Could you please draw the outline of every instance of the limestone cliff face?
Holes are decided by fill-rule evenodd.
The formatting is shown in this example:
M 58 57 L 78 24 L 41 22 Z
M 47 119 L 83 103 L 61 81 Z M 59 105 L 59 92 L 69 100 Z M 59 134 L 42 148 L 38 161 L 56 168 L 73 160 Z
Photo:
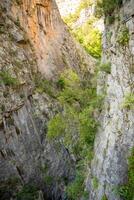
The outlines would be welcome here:
M 9 1 L 2 0 L 0 3 L 0 86 L 0 186 L 0 199 L 7 200 L 14 197 L 17 187 L 20 188 L 27 183 L 34 183 L 37 187 L 39 191 L 42 191 L 45 199 L 65 199 L 65 186 L 74 176 L 74 162 L 66 149 L 60 144 L 55 142 L 54 144 L 49 143 L 46 138 L 47 128 L 47 123 L 60 108 L 60 107 L 54 98 L 45 92 L 41 94 L 36 87 L 35 78 L 37 83 L 44 77 L 53 78 L 66 67 L 75 67 L 78 71 L 83 64 L 92 69 L 94 63 L 93 59 L 88 58 L 86 53 L 74 42 L 60 18 L 55 2 L 48 0 L 41 1 L 35 0 Z
M 47 0 L 22 0 L 20 1 L 7 1 L 2 3 L 6 8 L 8 13 L 14 20 L 18 20 L 20 24 L 24 29 L 27 33 L 28 37 L 33 45 L 35 50 L 37 59 L 38 67 L 39 71 L 45 74 L 45 76 L 50 78 L 60 71 L 65 67 L 72 67 L 79 68 L 81 64 L 79 58 L 81 53 L 77 51 L 76 45 L 73 41 L 72 38 L 68 32 L 66 27 L 60 17 L 59 10 L 58 12 L 57 6 L 54 0 L 49 1 Z M 82 51 L 83 56 L 88 57 L 83 52 Z M 87 64 L 92 61 L 88 60 Z
M 134 27 L 134 1 L 132 0 L 130 1 L 124 1 L 119 13 L 115 12 L 115 16 L 116 20 L 112 25 L 105 25 L 105 30 L 103 40 L 103 55 L 102 62 L 104 63 L 111 62 L 111 74 L 106 74 L 105 72 L 101 72 L 99 76 L 98 85 L 98 93 L 102 93 L 106 90 L 106 96 L 104 105 L 103 110 L 100 116 L 100 126 L 99 130 L 97 134 L 94 148 L 95 154 L 92 164 L 90 174 L 90 180 L 88 181 L 88 185 L 90 193 L 90 200 L 99 200 L 103 199 L 114 200 L 121 200 L 122 198 L 118 196 L 117 191 L 118 186 L 126 183 L 127 181 L 128 157 L 134 144 L 134 112 L 133 108 L 130 109 L 123 106 L 127 94 L 134 94 Z M 129 40 L 128 44 L 121 44 L 120 38 L 124 27 L 128 32 Z M 97 186 L 95 186 L 94 182 L 97 182 Z M 127 36 L 125 34 L 125 39 Z

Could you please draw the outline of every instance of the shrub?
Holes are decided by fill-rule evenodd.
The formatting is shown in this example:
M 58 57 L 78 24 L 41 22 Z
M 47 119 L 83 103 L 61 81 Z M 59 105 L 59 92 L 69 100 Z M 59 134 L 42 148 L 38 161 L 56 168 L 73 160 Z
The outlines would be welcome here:
M 0 82 L 2 82 L 7 86 L 15 86 L 19 84 L 19 81 L 15 78 L 11 76 L 9 72 L 5 71 L 1 71 L 3 72 L 0 72 L 0 78 L 1 78 Z
M 125 97 L 125 99 L 123 103 L 123 107 L 126 108 L 133 110 L 134 108 L 134 94 L 130 93 L 129 95 L 128 93 Z
M 93 23 L 95 22 L 95 18 L 94 20 L 89 19 L 91 20 L 88 21 L 79 28 L 76 29 L 72 31 L 73 34 L 76 39 L 76 41 L 77 39 L 89 54 L 96 58 L 100 58 L 101 56 L 101 50 L 102 52 L 101 43 L 101 32 L 96 28 L 94 28 Z
M 35 90 L 39 92 L 40 93 L 45 93 L 52 97 L 56 97 L 56 88 L 54 86 L 53 82 L 49 80 L 47 80 L 43 77 L 41 77 L 43 76 L 39 73 L 35 75 L 34 80 L 35 86 Z
M 37 194 L 38 189 L 33 185 L 27 184 L 25 185 L 24 185 L 22 189 L 17 194 L 17 200 L 33 200 L 38 198 L 38 192 Z
M 103 195 L 102 199 L 100 200 L 107 200 L 109 199 L 105 196 L 107 195 Z
M 117 37 L 117 42 L 120 44 L 118 45 L 125 46 L 128 44 L 129 40 L 129 29 L 125 26 L 123 27 L 122 28 L 119 33 Z
M 77 172 L 75 180 L 70 184 L 68 186 L 66 192 L 67 190 L 67 193 L 68 197 L 72 200 L 76 200 L 80 198 L 84 193 L 84 178 L 85 178 L 82 172 Z
M 115 9 L 121 6 L 122 4 L 122 0 L 97 0 L 97 12 L 99 15 L 103 15 L 103 14 L 107 16 L 108 15 L 112 15 Z
M 103 71 L 109 74 L 111 73 L 111 63 L 109 62 L 107 63 L 102 63 L 99 68 L 101 72 L 102 71 Z
M 49 121 L 48 126 L 48 133 L 47 135 L 48 139 L 54 139 L 63 135 L 65 131 L 65 127 L 66 125 L 62 115 L 61 114 L 57 114 L 56 116 Z
M 53 177 L 51 176 L 45 176 L 44 178 L 45 182 L 47 185 L 51 185 L 53 182 Z
M 95 177 L 93 179 L 93 185 L 94 189 L 97 189 L 99 185 L 98 179 Z
M 132 200 L 134 197 L 134 149 L 133 147 L 131 154 L 131 155 L 128 159 L 128 182 L 124 185 L 123 185 L 118 188 L 118 192 L 121 198 L 127 200 Z

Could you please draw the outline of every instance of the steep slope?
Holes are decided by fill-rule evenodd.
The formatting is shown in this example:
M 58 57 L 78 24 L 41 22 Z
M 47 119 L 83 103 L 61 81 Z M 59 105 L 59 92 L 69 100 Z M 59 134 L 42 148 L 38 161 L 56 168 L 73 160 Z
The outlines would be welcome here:
M 108 15 L 106 18 L 105 31 L 103 37 L 103 53 L 102 62 L 101 66 L 105 72 L 100 72 L 98 83 L 98 93 L 106 93 L 106 96 L 103 110 L 100 116 L 100 127 L 96 139 L 94 149 L 95 153 L 91 168 L 89 181 L 88 185 L 90 193 L 90 200 L 101 200 L 105 199 L 112 200 L 133 199 L 133 194 L 134 188 L 133 181 L 130 185 L 128 178 L 128 158 L 131 154 L 132 150 L 134 146 L 134 73 L 134 4 L 133 0 L 130 1 L 123 1 L 123 4 L 120 9 L 116 10 L 113 13 L 115 20 L 112 24 L 108 24 Z M 130 169 L 133 170 L 133 164 Z M 131 180 L 134 175 L 131 174 Z M 131 194 L 129 193 L 129 189 L 131 190 Z M 120 189 L 122 185 L 122 191 Z
M 47 126 L 48 122 L 61 108 L 55 97 L 57 89 L 56 83 L 53 85 L 52 81 L 48 81 L 44 77 L 55 80 L 59 72 L 66 68 L 74 68 L 79 72 L 84 65 L 90 70 L 88 71 L 93 71 L 94 60 L 89 58 L 85 52 L 79 45 L 74 42 L 61 19 L 54 1 L 36 1 L 32 0 L 16 1 L 1 0 L 0 5 L 0 92 L 0 178 L 0 199 L 7 200 L 11 198 L 16 198 L 16 193 L 26 199 L 23 195 L 29 195 L 28 191 L 38 199 L 43 194 L 45 199 L 65 199 L 65 185 L 74 178 L 74 172 L 75 168 L 73 159 L 66 148 L 58 142 L 50 143 L 46 140 Z

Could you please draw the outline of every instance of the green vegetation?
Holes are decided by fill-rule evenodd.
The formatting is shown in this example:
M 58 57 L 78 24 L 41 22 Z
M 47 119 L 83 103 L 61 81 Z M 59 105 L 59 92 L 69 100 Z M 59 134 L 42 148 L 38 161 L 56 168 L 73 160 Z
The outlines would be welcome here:
M 134 197 L 134 149 L 133 147 L 131 154 L 131 155 L 128 160 L 128 182 L 126 184 L 119 187 L 118 192 L 121 198 L 125 200 L 132 200 Z
M 37 91 L 40 93 L 43 93 L 44 92 L 52 97 L 56 97 L 56 94 L 55 85 L 52 81 L 44 79 L 40 73 L 36 74 L 36 76 L 34 77 L 35 89 Z
M 104 15 L 108 16 L 112 16 L 113 13 L 115 9 L 121 6 L 122 4 L 122 0 L 97 0 L 97 13 L 99 16 L 104 14 Z
M 132 93 L 130 93 L 126 95 L 125 98 L 124 102 L 123 103 L 123 107 L 128 109 L 133 110 L 134 108 L 134 94 Z
M 53 182 L 53 177 L 51 176 L 46 176 L 45 175 L 44 180 L 47 185 L 51 185 Z
M 98 179 L 95 177 L 93 179 L 93 185 L 94 189 L 97 189 L 99 185 Z
M 85 178 L 83 173 L 81 172 L 77 172 L 76 176 L 75 181 L 70 184 L 67 188 L 67 192 L 68 196 L 71 200 L 75 200 L 80 198 L 80 197 L 84 195 L 84 186 L 85 188 L 84 183 L 84 178 Z
M 93 147 L 95 135 L 98 127 L 98 123 L 93 115 L 101 108 L 101 103 L 103 99 L 101 96 L 97 96 L 96 91 L 96 82 L 92 83 L 92 80 L 89 80 L 83 77 L 82 81 L 79 77 L 73 70 L 69 69 L 64 71 L 61 75 L 58 82 L 62 82 L 62 86 L 57 95 L 57 99 L 63 107 L 62 112 L 57 113 L 54 118 L 49 121 L 48 126 L 48 132 L 47 136 L 50 141 L 52 140 L 59 139 L 60 142 L 73 153 L 77 160 L 79 160 L 77 163 L 77 174 L 75 180 L 67 188 L 67 193 L 70 198 L 76 200 L 82 195 L 86 196 L 86 193 L 84 191 L 84 180 L 85 174 L 82 173 L 84 167 L 86 163 L 90 163 L 93 155 Z M 80 162 L 83 167 L 79 169 Z
M 25 184 L 27 185 L 24 185 L 22 189 L 17 194 L 17 200 L 34 200 L 38 198 L 38 192 L 37 194 L 38 190 L 35 186 L 30 184 Z
M 52 118 L 48 124 L 48 133 L 47 135 L 49 139 L 53 139 L 57 138 L 63 134 L 64 134 L 65 127 L 66 127 L 64 119 L 62 115 L 61 114 L 57 114 L 53 119 Z
M 18 85 L 19 85 L 19 80 L 18 82 L 17 78 L 11 76 L 11 74 L 7 71 L 2 71 L 0 72 L 0 76 L 1 80 L 0 78 L 0 83 L 2 83 L 6 85 L 7 86 L 13 86 L 11 87 Z
M 13 192 L 15 192 L 13 193 L 17 192 L 17 186 L 18 188 L 21 184 L 20 179 L 17 177 L 13 177 L 9 178 L 9 179 L 2 182 L 1 180 L 0 185 L 0 199 L 3 200 L 12 198 Z
M 128 44 L 129 40 L 129 31 L 127 27 L 125 26 L 123 26 L 119 33 L 117 37 L 117 42 L 120 44 L 118 45 L 125 46 Z
M 107 195 L 103 195 L 102 199 L 100 200 L 107 200 L 109 199 L 105 196 Z
M 63 19 L 65 22 L 69 27 L 72 34 L 73 34 L 77 41 L 79 41 L 81 44 L 89 54 L 96 58 L 100 58 L 101 56 L 101 50 L 102 52 L 101 45 L 101 33 L 98 29 L 94 27 L 94 24 L 98 19 L 94 17 L 91 18 L 81 26 L 77 28 L 73 28 L 73 24 L 77 21 L 80 15 L 81 10 L 92 5 L 93 3 L 93 1 L 85 0 L 83 1 L 82 1 L 80 5 L 74 14 L 72 14 Z
M 122 4 L 122 0 L 97 0 L 96 11 L 96 16 L 99 17 L 104 15 L 108 18 L 105 19 L 107 19 L 107 23 L 110 24 L 112 24 L 114 22 L 115 18 L 114 14 L 114 10 L 119 8 Z
M 101 50 L 102 52 L 101 43 L 101 33 L 98 29 L 93 27 L 93 23 L 94 23 L 96 19 L 92 19 L 91 21 L 91 19 L 88 21 L 80 27 L 72 31 L 72 32 L 74 36 L 81 44 L 89 54 L 96 58 L 100 58 L 101 56 Z
M 80 12 L 84 9 L 92 5 L 93 3 L 93 1 L 91 0 L 82 0 L 80 4 L 76 10 L 75 13 L 71 14 L 63 19 L 68 26 L 71 27 L 72 26 L 74 22 L 76 22 L 80 15 Z
M 111 73 L 111 63 L 109 61 L 108 63 L 104 63 L 100 64 L 99 69 L 101 71 L 103 71 L 109 74 Z

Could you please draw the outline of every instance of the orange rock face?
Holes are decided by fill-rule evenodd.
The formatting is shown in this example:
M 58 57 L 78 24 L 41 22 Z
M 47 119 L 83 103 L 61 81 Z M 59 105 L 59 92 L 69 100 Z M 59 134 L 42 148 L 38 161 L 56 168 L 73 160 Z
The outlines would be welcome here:
M 28 35 L 28 37 L 34 47 L 37 57 L 39 72 L 40 70 L 43 74 L 44 72 L 46 76 L 51 76 L 55 70 L 55 67 L 58 63 L 59 67 L 56 69 L 63 68 L 62 63 L 59 59 L 59 57 L 61 57 L 60 53 L 60 49 L 63 38 L 64 28 L 65 28 L 61 19 L 58 11 L 57 6 L 53 0 L 22 0 L 22 1 L 18 6 L 17 3 L 12 5 L 11 10 L 12 16 L 19 20 L 20 25 L 24 28 Z
M 60 16 L 55 0 L 20 0 L 18 1 L 8 2 L 8 6 L 6 4 L 6 8 L 8 7 L 8 13 L 13 19 L 19 23 L 21 27 L 25 30 L 30 41 L 36 54 L 37 64 L 38 62 L 38 70 L 46 76 L 46 78 L 51 78 L 55 77 L 58 73 L 60 71 L 67 67 L 70 67 L 78 69 L 82 67 L 82 62 L 85 63 L 92 68 L 94 62 L 92 58 L 89 58 L 85 52 L 81 48 L 72 38 L 69 33 L 66 26 L 63 22 Z M 5 1 L 2 0 L 4 5 Z

